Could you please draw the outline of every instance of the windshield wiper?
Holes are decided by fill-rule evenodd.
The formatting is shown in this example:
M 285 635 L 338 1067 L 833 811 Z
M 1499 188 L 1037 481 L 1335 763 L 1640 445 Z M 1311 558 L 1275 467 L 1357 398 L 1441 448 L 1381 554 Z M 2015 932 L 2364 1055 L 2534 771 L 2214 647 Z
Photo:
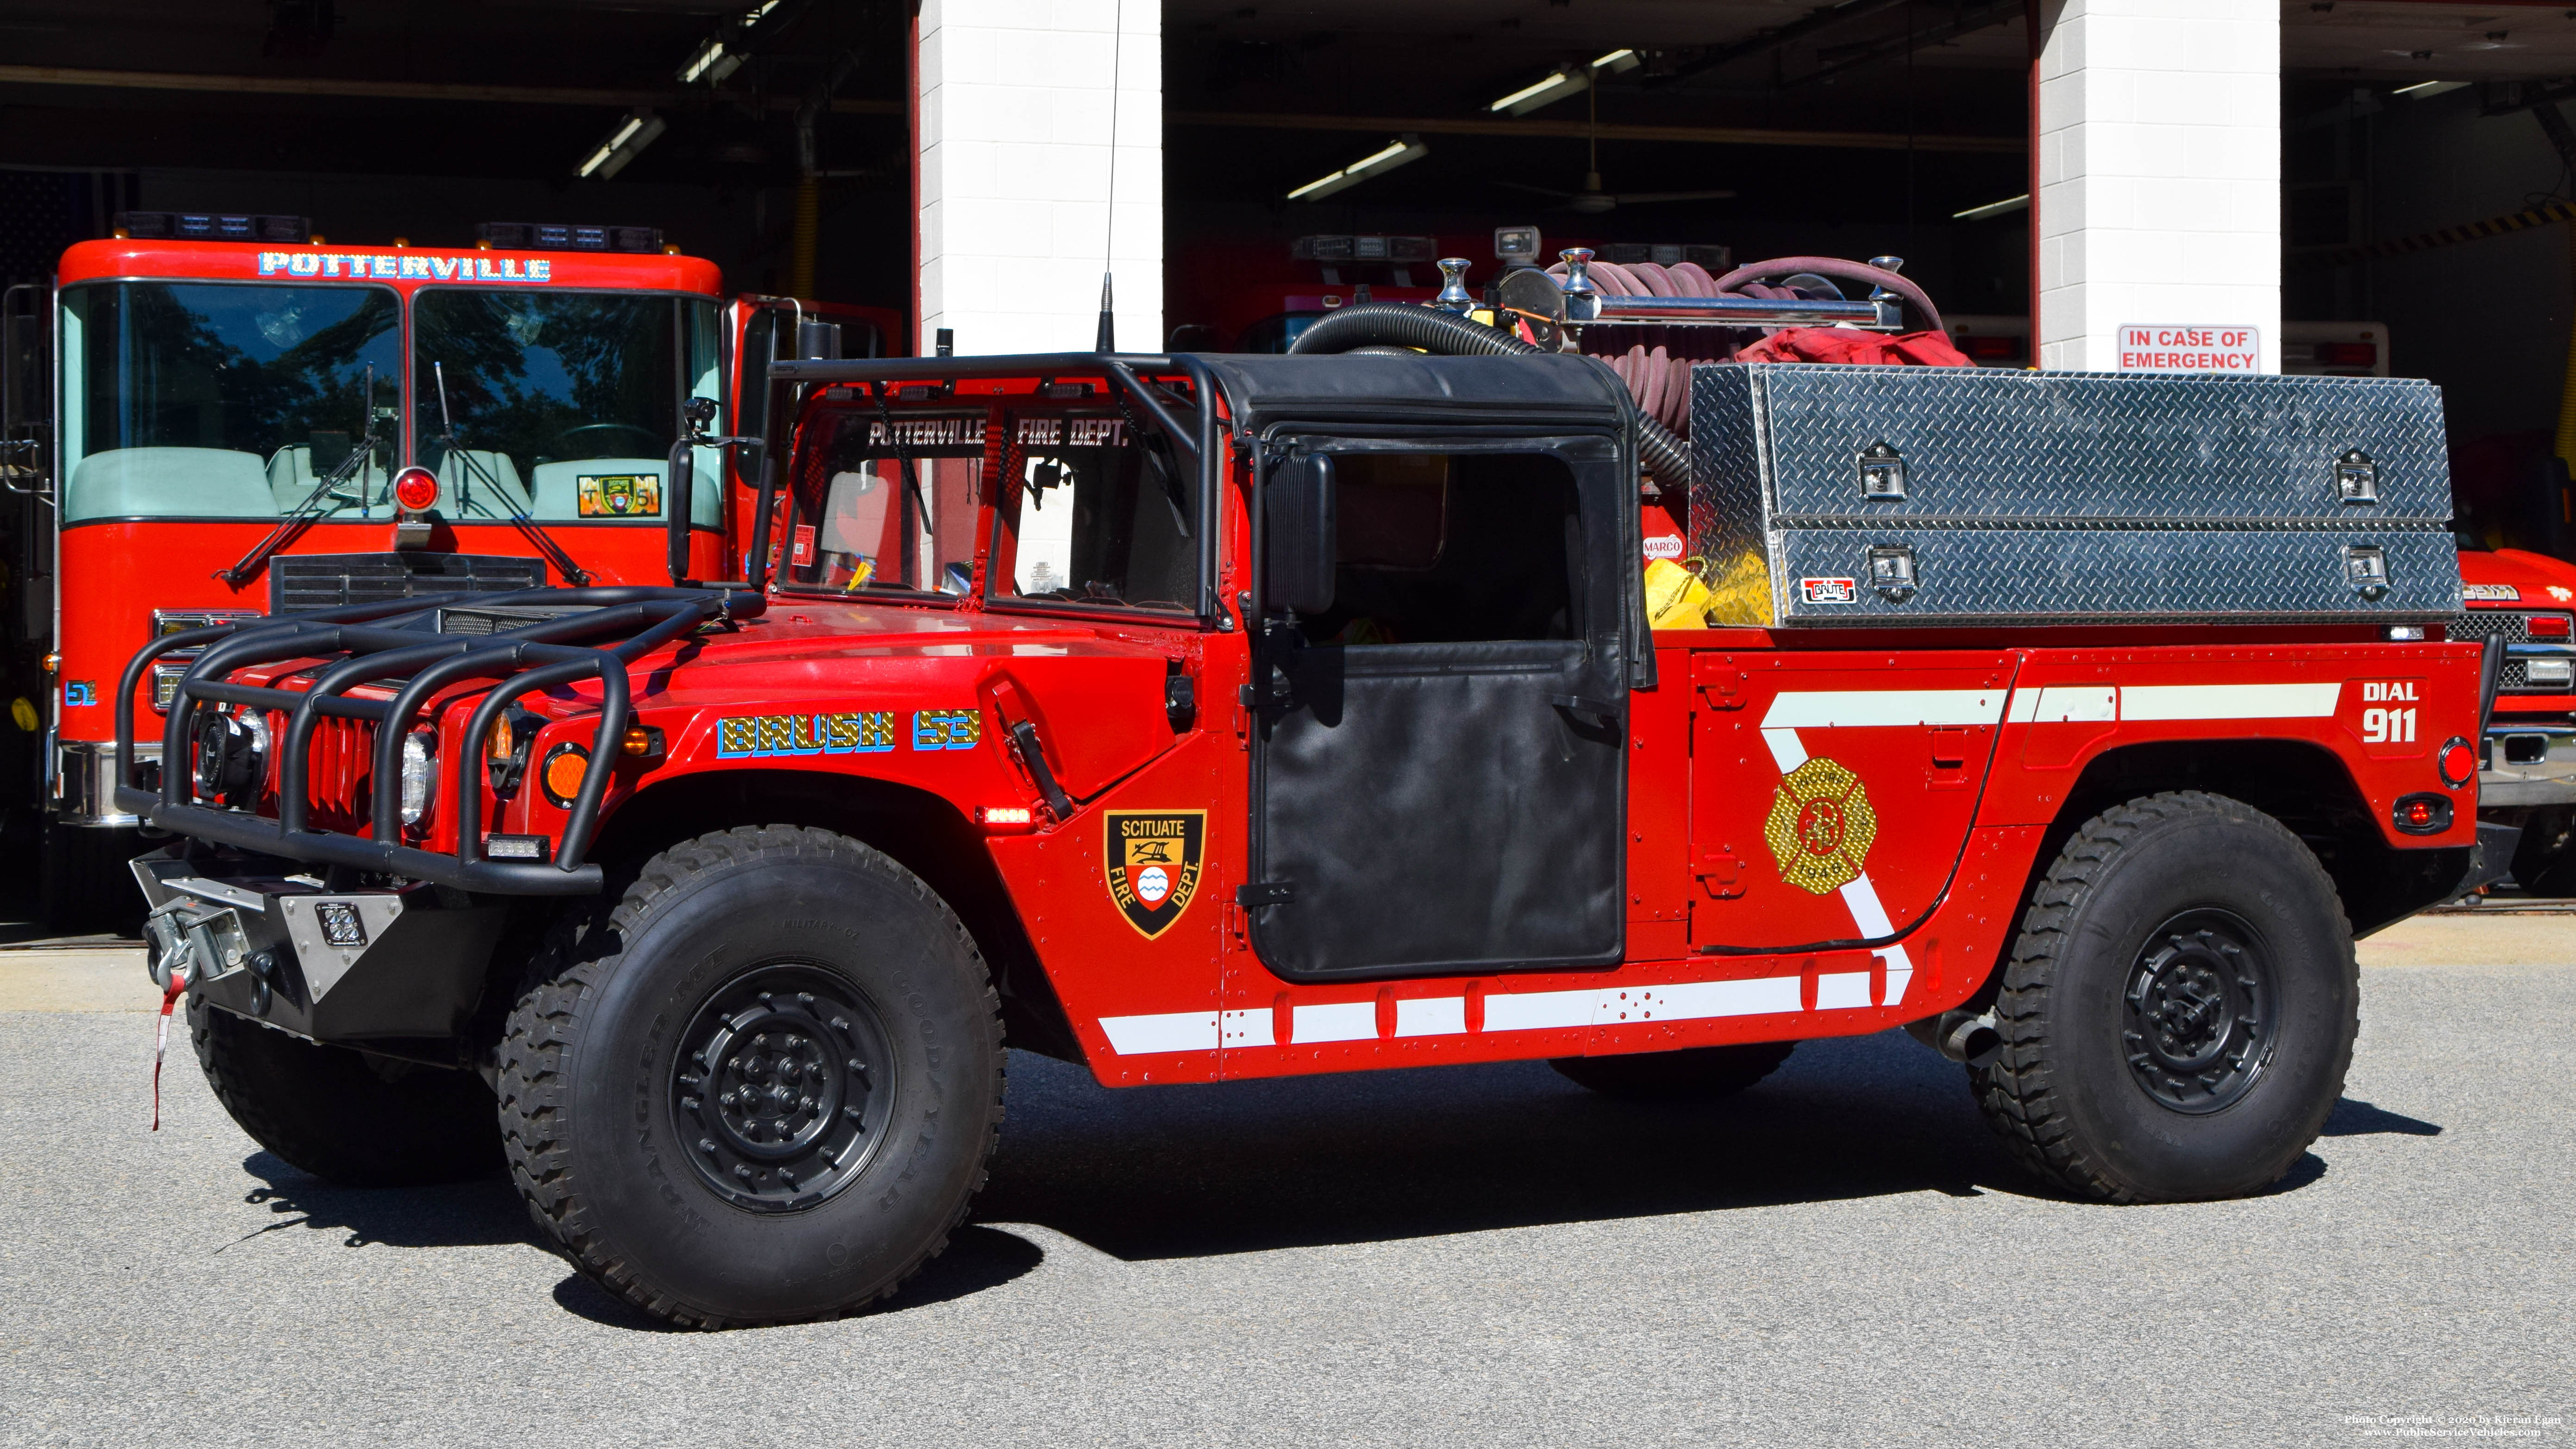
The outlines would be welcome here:
M 443 361 L 432 361 L 442 425 L 442 440 L 447 456 L 460 460 L 460 510 L 470 506 L 470 491 L 464 486 L 467 473 L 481 478 L 493 496 L 501 498 L 508 507 L 508 519 L 544 555 L 571 587 L 587 587 L 593 576 L 578 566 L 564 549 L 522 510 L 499 481 L 459 444 L 454 431 L 443 374 Z
M 233 565 L 214 576 L 236 590 L 244 586 L 274 554 L 286 547 L 323 514 L 351 502 L 336 491 L 354 474 L 372 463 L 376 444 L 375 369 L 371 363 L 365 368 L 364 395 L 364 417 L 360 438 L 350 452 L 279 525 Z M 363 512 L 369 507 L 363 480 L 356 500 Z

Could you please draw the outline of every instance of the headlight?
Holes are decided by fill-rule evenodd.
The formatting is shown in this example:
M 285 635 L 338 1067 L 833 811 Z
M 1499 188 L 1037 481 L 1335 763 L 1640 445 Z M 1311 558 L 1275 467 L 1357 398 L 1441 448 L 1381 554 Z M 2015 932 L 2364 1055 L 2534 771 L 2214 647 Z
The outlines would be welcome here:
M 422 729 L 407 734 L 402 745 L 400 775 L 400 813 L 404 825 L 417 825 L 426 812 L 436 784 L 437 769 L 436 738 L 434 731 Z

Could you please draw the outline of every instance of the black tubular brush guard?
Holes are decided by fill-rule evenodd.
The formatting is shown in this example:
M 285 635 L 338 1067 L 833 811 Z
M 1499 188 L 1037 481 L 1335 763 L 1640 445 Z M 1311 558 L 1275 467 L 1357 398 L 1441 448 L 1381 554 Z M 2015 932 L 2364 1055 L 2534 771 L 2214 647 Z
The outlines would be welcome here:
M 120 681 L 115 714 L 117 804 L 158 829 L 262 853 L 506 895 L 576 895 L 601 889 L 601 867 L 585 862 L 611 772 L 603 766 L 586 772 L 552 862 L 498 862 L 481 857 L 480 791 L 493 721 L 512 701 L 529 692 L 595 677 L 601 682 L 601 704 L 590 758 L 610 761 L 627 728 L 631 702 L 627 667 L 633 660 L 706 624 L 757 617 L 767 605 L 760 593 L 708 588 L 592 587 L 408 598 L 191 630 L 156 639 L 128 663 Z M 495 679 L 450 757 L 458 845 L 454 855 L 402 845 L 399 781 L 401 743 L 429 700 L 450 684 L 477 678 Z M 278 819 L 196 801 L 191 745 L 204 707 L 229 704 L 288 713 L 288 725 L 270 744 L 278 763 Z M 306 828 L 313 729 L 325 715 L 373 722 L 371 839 Z M 136 786 L 132 703 L 139 683 L 156 660 L 191 647 L 202 649 L 169 699 L 158 790 Z M 572 609 L 513 629 L 474 636 L 401 626 L 451 607 Z M 246 666 L 333 656 L 305 691 L 230 683 L 226 676 Z M 354 684 L 403 680 L 391 700 L 348 698 Z

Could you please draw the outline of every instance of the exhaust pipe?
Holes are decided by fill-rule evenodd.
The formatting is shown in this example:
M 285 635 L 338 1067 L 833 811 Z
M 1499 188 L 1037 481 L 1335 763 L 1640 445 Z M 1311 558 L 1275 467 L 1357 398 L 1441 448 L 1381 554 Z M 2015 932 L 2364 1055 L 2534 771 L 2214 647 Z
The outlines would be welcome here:
M 1907 1023 L 1904 1029 L 1918 1040 L 1947 1058 L 1975 1070 L 1981 1070 L 1990 1065 L 2001 1055 L 2005 1042 L 1991 1015 L 1955 1009 L 1935 1017 Z

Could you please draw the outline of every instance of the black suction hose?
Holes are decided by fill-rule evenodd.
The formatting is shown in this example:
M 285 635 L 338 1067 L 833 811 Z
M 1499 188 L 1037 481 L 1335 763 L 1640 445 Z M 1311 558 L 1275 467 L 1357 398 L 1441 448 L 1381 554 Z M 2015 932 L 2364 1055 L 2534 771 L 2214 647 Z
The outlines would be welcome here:
M 1514 336 L 1442 310 L 1402 304 L 1376 303 L 1343 307 L 1310 324 L 1289 349 L 1292 354 L 1334 354 L 1379 347 L 1417 348 L 1442 355 L 1525 355 L 1544 350 Z M 1665 488 L 1687 490 L 1692 480 L 1688 447 L 1653 417 L 1638 412 L 1640 453 L 1646 466 Z

